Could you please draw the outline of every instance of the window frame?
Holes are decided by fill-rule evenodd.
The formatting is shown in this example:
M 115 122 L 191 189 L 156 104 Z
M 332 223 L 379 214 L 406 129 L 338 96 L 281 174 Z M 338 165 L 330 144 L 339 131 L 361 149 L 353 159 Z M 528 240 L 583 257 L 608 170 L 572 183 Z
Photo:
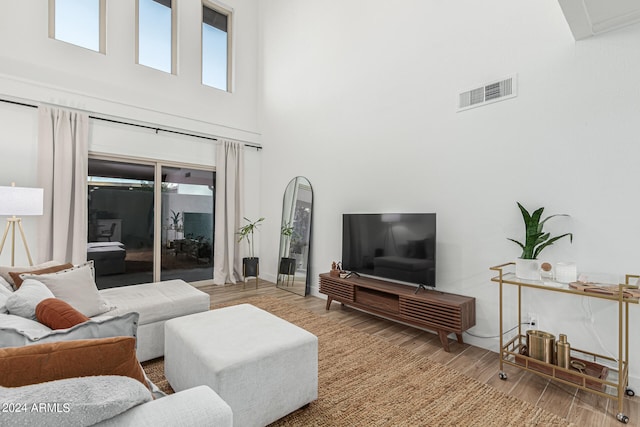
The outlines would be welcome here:
M 234 16 L 234 12 L 233 8 L 223 5 L 218 2 L 210 0 L 202 0 L 200 11 L 200 69 L 200 84 L 206 87 L 232 93 L 234 81 L 233 76 L 233 60 Z M 203 71 L 204 61 L 204 36 L 202 27 L 204 23 L 204 7 L 212 10 L 227 17 L 227 56 L 226 73 L 227 75 L 226 88 L 222 89 L 205 84 Z
M 177 75 L 178 71 L 178 48 L 177 50 L 178 42 L 178 34 L 177 27 L 178 21 L 177 0 L 170 0 L 171 4 L 171 70 L 169 74 Z M 139 24 L 140 20 L 139 12 L 140 8 L 140 0 L 136 0 L 135 11 L 135 63 L 142 66 L 162 72 L 166 72 L 166 71 L 155 68 L 139 62 L 140 32 L 140 28 Z
M 54 40 L 72 45 L 81 48 L 94 52 L 97 52 L 102 54 L 106 54 L 106 0 L 99 0 L 99 47 L 98 51 L 63 40 L 57 39 L 55 36 L 55 13 L 56 9 L 55 4 L 56 0 L 48 0 L 49 11 L 48 16 L 48 34 L 49 38 Z

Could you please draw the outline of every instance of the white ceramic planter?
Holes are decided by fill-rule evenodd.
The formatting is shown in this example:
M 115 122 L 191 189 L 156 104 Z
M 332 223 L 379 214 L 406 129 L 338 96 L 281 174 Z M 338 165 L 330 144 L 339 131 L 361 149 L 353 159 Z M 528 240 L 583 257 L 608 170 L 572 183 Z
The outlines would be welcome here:
M 525 259 L 517 258 L 516 261 L 516 266 L 515 273 L 517 278 L 528 280 L 540 280 L 540 261 L 536 259 Z

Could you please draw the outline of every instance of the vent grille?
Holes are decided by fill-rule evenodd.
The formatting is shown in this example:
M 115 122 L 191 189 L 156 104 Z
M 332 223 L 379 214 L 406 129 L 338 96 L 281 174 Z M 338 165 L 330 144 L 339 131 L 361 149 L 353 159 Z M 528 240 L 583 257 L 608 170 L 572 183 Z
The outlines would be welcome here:
M 516 76 L 512 76 L 505 79 L 487 84 L 481 87 L 470 90 L 459 94 L 459 102 L 458 111 L 463 111 L 472 108 L 515 97 L 517 94 L 515 90 L 515 86 Z

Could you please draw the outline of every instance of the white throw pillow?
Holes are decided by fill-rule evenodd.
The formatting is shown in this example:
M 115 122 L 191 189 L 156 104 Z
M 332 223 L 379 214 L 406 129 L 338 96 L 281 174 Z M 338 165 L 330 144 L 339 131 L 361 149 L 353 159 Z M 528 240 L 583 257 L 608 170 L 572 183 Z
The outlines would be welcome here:
M 30 319 L 36 320 L 35 310 L 37 305 L 43 300 L 49 298 L 54 298 L 54 295 L 44 284 L 37 280 L 29 279 L 24 281 L 21 287 L 10 295 L 6 301 L 6 307 L 9 313 Z
M 137 330 L 139 315 L 136 311 L 119 316 L 111 317 L 105 317 L 100 320 L 90 320 L 67 329 L 53 330 L 37 322 L 11 315 L 0 315 L 0 348 L 9 347 L 15 347 L 61 341 L 129 336 L 137 338 Z
M 37 275 L 21 274 L 20 277 L 24 279 L 35 279 L 43 283 L 49 288 L 55 297 L 64 301 L 86 316 L 91 317 L 107 312 L 113 308 L 103 299 L 99 293 L 94 279 L 93 268 L 93 261 L 59 272 Z
M 8 289 L 13 290 L 14 288 L 14 283 L 13 279 L 10 275 L 9 272 L 17 273 L 30 271 L 34 271 L 43 269 L 63 264 L 62 262 L 54 261 L 48 261 L 43 263 L 31 266 L 23 266 L 19 267 L 11 266 L 0 266 L 0 275 L 9 285 Z
M 0 314 L 8 313 L 8 311 L 6 307 L 6 300 L 7 300 L 9 296 L 11 296 L 13 292 L 4 286 L 0 286 Z
M 4 277 L 0 276 L 0 288 L 2 288 L 7 290 L 11 292 L 13 292 L 13 287 Z M 0 289 L 1 290 L 3 289 Z

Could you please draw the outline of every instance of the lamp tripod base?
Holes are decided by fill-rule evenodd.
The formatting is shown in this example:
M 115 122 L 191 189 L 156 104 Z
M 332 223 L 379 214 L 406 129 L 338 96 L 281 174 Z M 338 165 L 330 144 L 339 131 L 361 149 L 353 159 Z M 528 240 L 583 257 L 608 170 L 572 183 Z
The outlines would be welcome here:
M 11 266 L 15 266 L 15 228 L 17 223 L 18 227 L 26 252 L 30 267 L 33 266 L 33 263 L 21 222 L 21 218 L 16 218 L 15 216 L 7 219 L 7 222 L 0 246 L 0 255 L 4 247 L 5 242 L 10 229 L 11 229 Z

